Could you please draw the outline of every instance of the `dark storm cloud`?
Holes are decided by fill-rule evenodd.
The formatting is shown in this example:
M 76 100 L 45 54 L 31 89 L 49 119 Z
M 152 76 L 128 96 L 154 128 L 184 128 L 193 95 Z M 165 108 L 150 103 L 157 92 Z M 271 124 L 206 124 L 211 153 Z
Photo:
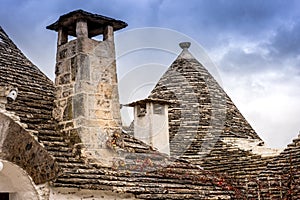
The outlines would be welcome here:
M 221 61 L 219 61 L 219 66 L 221 70 L 229 72 L 233 72 L 237 74 L 245 74 L 249 72 L 256 72 L 261 70 L 264 68 L 269 68 L 273 66 L 268 59 L 261 54 L 257 52 L 253 52 L 249 53 L 245 52 L 243 49 L 239 48 L 234 48 L 230 50 L 223 56 L 223 57 Z
M 288 2 L 280 0 L 265 1 L 257 0 L 246 1 L 234 0 L 227 1 L 221 0 L 208 0 L 204 1 L 194 0 L 187 1 L 171 0 L 145 0 L 141 1 L 131 0 L 112 0 L 108 1 L 92 0 L 87 1 L 69 0 L 53 0 L 49 1 L 27 0 L 2 0 L 0 11 L 0 24 L 6 24 L 9 29 L 13 29 L 18 32 L 25 27 L 32 31 L 41 30 L 46 25 L 56 19 L 60 15 L 79 8 L 125 20 L 129 23 L 129 28 L 147 26 L 160 26 L 177 30 L 187 34 L 199 41 L 208 45 L 221 42 L 225 34 L 233 37 L 240 34 L 256 38 L 259 34 L 275 27 L 278 20 L 291 18 L 296 11 L 298 1 L 290 1 Z
M 278 0 L 267 1 L 257 0 L 244 1 L 236 0 L 201 0 L 203 1 L 195 0 L 184 1 L 174 0 L 145 0 L 141 1 L 131 0 L 112 0 L 108 1 L 92 0 L 87 1 L 71 0 L 53 0 L 49 1 L 29 0 L 2 0 L 0 10 L 0 23 L 10 36 L 30 59 L 44 70 L 48 75 L 53 74 L 56 39 L 56 34 L 44 28 L 55 21 L 60 15 L 76 9 L 81 9 L 117 18 L 128 22 L 129 26 L 127 29 L 139 27 L 156 26 L 170 28 L 186 34 L 203 45 L 205 49 L 210 50 L 220 48 L 228 48 L 222 59 L 218 61 L 223 68 L 229 70 L 237 67 L 239 72 L 255 70 L 268 67 L 277 59 L 284 57 L 286 59 L 299 54 L 300 34 L 300 24 L 297 20 L 299 16 L 300 1 L 292 0 L 288 1 Z M 232 48 L 229 48 L 233 43 L 237 43 L 239 39 L 249 42 L 256 42 L 270 54 L 262 56 L 259 52 L 245 52 L 243 48 L 236 45 Z M 40 50 L 43 48 L 44 52 Z
M 277 57 L 289 57 L 287 56 L 295 57 L 300 55 L 300 21 L 298 18 L 298 21 L 290 22 L 292 23 L 278 28 L 275 33 L 275 36 L 271 38 L 270 43 L 266 46 L 270 49 L 272 54 Z
M 247 1 L 234 0 L 228 1 L 221 0 L 214 4 L 210 4 L 206 1 L 202 10 L 204 16 L 211 16 L 207 18 L 209 23 L 213 24 L 222 30 L 226 30 L 235 31 L 243 33 L 251 33 L 266 29 L 270 27 L 275 22 L 284 15 L 289 18 L 290 12 L 285 11 L 293 9 L 293 3 L 289 4 L 285 2 L 280 0 L 266 1 L 257 0 Z
M 258 40 L 257 50 L 248 54 L 242 47 L 228 48 L 230 50 L 227 51 L 219 62 L 222 70 L 227 70 L 229 71 L 236 70 L 236 72 L 244 73 L 252 71 L 255 72 L 270 69 L 276 70 L 286 68 L 294 68 L 294 70 L 298 72 L 300 69 L 300 21 L 293 20 L 273 30 L 273 36 L 262 40 Z M 266 53 L 262 54 L 261 51 L 262 48 Z
M 206 1 L 200 1 L 196 0 L 185 2 L 187 1 L 179 1 L 165 0 L 161 5 L 158 13 L 160 16 L 161 22 L 163 25 L 183 32 L 189 29 L 189 31 L 195 39 L 207 45 L 215 44 L 216 45 L 226 37 L 235 37 L 235 35 L 241 35 L 245 37 L 257 39 L 259 37 L 264 37 L 264 34 L 277 27 L 281 20 L 286 20 L 292 17 L 298 13 L 299 1 L 290 1 L 288 2 L 280 0 L 265 1 L 257 0 L 246 1 L 234 0 L 226 1 L 222 0 Z

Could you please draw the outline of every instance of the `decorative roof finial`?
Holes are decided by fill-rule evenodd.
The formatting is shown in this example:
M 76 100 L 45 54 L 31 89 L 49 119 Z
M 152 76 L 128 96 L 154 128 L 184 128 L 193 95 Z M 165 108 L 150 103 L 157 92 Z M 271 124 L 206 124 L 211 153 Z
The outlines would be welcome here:
M 190 47 L 191 43 L 189 42 L 183 42 L 179 43 L 179 46 L 184 50 L 186 50 Z

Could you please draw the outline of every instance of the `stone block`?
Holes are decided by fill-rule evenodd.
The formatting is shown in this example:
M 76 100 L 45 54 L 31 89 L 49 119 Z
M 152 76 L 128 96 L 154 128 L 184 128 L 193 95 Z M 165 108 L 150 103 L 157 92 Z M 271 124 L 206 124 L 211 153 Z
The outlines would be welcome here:
M 72 97 L 70 97 L 67 99 L 67 103 L 65 109 L 64 107 L 63 116 L 63 121 L 65 121 L 72 120 L 73 118 L 73 106 Z
M 110 109 L 110 101 L 106 99 L 103 99 L 103 97 L 99 98 L 100 97 L 96 98 L 96 106 L 99 108 L 100 107 L 104 109 Z
M 70 83 L 71 79 L 70 80 L 70 76 L 71 78 L 70 73 L 66 73 L 68 74 L 63 74 L 57 77 L 57 84 L 61 85 Z
M 100 57 L 109 58 L 113 58 L 114 60 L 115 56 L 114 43 L 113 41 L 103 41 L 99 43 L 98 44 L 98 45 L 94 47 L 94 52 L 95 56 Z
M 99 127 L 100 125 L 99 120 L 95 119 L 85 119 L 83 123 L 85 125 L 83 126 L 90 127 Z
M 77 38 L 77 53 L 93 54 L 95 47 L 96 46 L 101 42 L 85 37 L 81 37 L 83 38 Z
M 95 93 L 95 92 L 97 88 L 94 84 L 89 81 L 79 80 L 77 80 L 75 86 L 74 84 L 74 89 L 76 93 L 82 92 L 91 93 Z
M 99 148 L 106 148 L 107 137 L 118 129 L 121 130 L 120 111 L 119 107 L 115 56 L 114 43 L 110 40 L 99 42 L 87 37 L 78 37 L 73 41 L 69 41 L 68 43 L 60 45 L 58 48 L 57 60 L 59 69 L 57 71 L 56 86 L 59 90 L 57 95 L 57 114 L 60 119 L 60 122 L 64 122 L 64 130 L 70 139 L 70 144 L 82 143 L 88 148 L 87 151 L 92 151 L 94 156 L 95 154 L 103 155 L 95 152 Z M 112 104 L 115 104 L 112 110 Z M 60 116 L 58 112 L 61 112 Z
M 77 94 L 76 93 L 73 97 L 73 108 L 74 118 L 83 117 L 81 116 L 85 117 L 88 110 L 87 109 L 87 94 L 81 93 Z
M 77 57 L 75 56 L 73 57 L 72 57 L 70 61 L 71 71 L 71 80 L 74 81 L 75 81 L 75 80 L 77 73 L 78 68 L 77 61 Z
M 99 122 L 100 127 L 109 127 L 109 124 L 110 120 L 102 119 L 100 119 Z
M 76 54 L 77 52 L 77 40 L 73 40 L 65 44 L 58 47 L 57 52 L 57 61 L 58 61 L 69 58 Z
M 62 88 L 61 86 L 56 86 L 55 91 L 55 97 L 56 99 L 60 99 L 61 98 Z
M 52 116 L 53 114 L 53 118 L 59 121 L 63 120 L 63 116 L 62 112 L 63 114 L 63 109 L 59 107 L 56 107 L 53 111 Z
M 61 99 L 57 101 L 57 106 L 63 108 L 61 107 L 65 107 L 67 103 L 67 99 Z
M 107 83 L 100 82 L 98 85 L 98 93 L 103 94 L 105 99 L 111 99 L 113 90 L 112 86 L 109 84 L 105 84 Z
M 59 50 L 57 54 L 59 55 L 57 56 L 59 60 L 61 60 L 67 57 L 67 49 L 65 48 L 66 49 Z
M 56 66 L 55 71 L 56 76 L 58 76 L 65 73 L 69 73 L 70 71 L 70 60 L 67 60 L 63 61 L 57 62 Z
M 73 91 L 74 90 L 71 89 L 67 90 L 63 92 L 62 93 L 62 97 L 64 98 L 65 97 L 69 97 L 72 93 L 73 95 Z
M 111 120 L 112 119 L 111 112 L 110 110 L 97 110 L 96 109 L 95 114 L 98 119 L 107 119 Z
M 119 125 L 116 120 L 110 120 L 109 122 L 109 126 L 113 128 L 114 127 L 119 127 L 120 123 Z
M 76 80 L 82 80 L 89 81 L 90 79 L 90 68 L 91 68 L 90 64 L 90 60 L 88 55 L 83 54 L 79 54 L 77 57 L 77 70 Z

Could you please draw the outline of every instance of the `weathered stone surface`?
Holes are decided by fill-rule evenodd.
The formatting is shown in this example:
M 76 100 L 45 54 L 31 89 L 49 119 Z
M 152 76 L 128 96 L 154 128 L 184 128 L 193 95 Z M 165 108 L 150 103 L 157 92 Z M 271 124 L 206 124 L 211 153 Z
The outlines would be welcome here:
M 88 105 L 87 102 L 87 95 L 84 93 L 78 93 L 71 97 L 69 98 L 73 100 L 72 101 L 71 104 L 73 105 L 72 116 L 71 120 L 82 117 L 86 118 L 88 117 L 87 114 Z
M 90 81 L 90 70 L 91 70 L 89 66 L 90 66 L 90 60 L 88 55 L 84 54 L 79 54 L 79 55 L 75 57 L 78 59 L 77 68 L 77 72 L 75 76 L 74 75 L 74 80 L 79 81 L 79 80 Z
M 268 164 L 266 169 L 261 172 L 258 177 L 257 182 L 252 183 L 250 191 L 253 194 L 257 193 L 257 188 L 260 187 L 261 189 L 259 192 L 261 198 L 269 200 L 274 199 L 295 199 L 295 200 L 300 198 L 300 174 L 299 176 L 300 168 L 300 134 L 291 144 L 290 143 L 287 147 L 280 155 L 276 157 Z
M 96 36 L 100 34 L 105 34 L 106 36 L 108 31 L 105 31 L 105 27 L 109 24 L 112 26 L 114 31 L 119 30 L 126 27 L 127 25 L 125 22 L 97 14 L 92 14 L 82 10 L 77 10 L 72 12 L 71 12 L 64 15 L 59 18 L 59 20 L 52 24 L 48 26 L 47 25 L 47 29 L 58 31 L 59 31 L 62 25 L 64 26 L 66 31 L 66 35 L 76 36 L 76 29 L 73 28 L 77 25 L 76 24 L 78 19 L 85 19 L 88 23 L 90 27 L 89 28 L 88 37 L 92 37 Z
M 17 101 L 7 105 L 7 109 L 16 113 L 27 130 L 12 124 L 0 123 L 0 157 L 21 165 L 36 182 L 44 182 L 54 176 L 50 163 L 57 164 L 61 171 L 57 178 L 51 182 L 51 187 L 69 189 L 72 193 L 83 189 L 105 191 L 116 193 L 130 193 L 129 198 L 150 199 L 300 199 L 299 182 L 299 137 L 295 140 L 277 158 L 263 157 L 252 149 L 247 149 L 238 145 L 241 139 L 246 146 L 257 140 L 259 146 L 261 140 L 242 116 L 229 98 L 219 86 L 206 70 L 187 52 L 182 53 L 158 84 L 152 95 L 161 95 L 168 100 L 172 99 L 175 103 L 169 111 L 171 137 L 181 141 L 190 141 L 190 147 L 177 141 L 174 155 L 178 155 L 176 149 L 187 149 L 181 157 L 195 163 L 200 163 L 205 170 L 184 160 L 178 160 L 166 157 L 142 142 L 127 134 L 114 131 L 119 127 L 117 103 L 116 76 L 111 76 L 109 67 L 114 66 L 114 58 L 109 58 L 111 51 L 103 52 L 103 45 L 110 48 L 112 43 L 100 43 L 86 37 L 80 38 L 81 45 L 75 40 L 67 43 L 67 33 L 60 32 L 58 58 L 56 73 L 58 86 L 55 93 L 53 83 L 34 66 L 16 47 L 0 27 L 0 30 L 0 72 L 1 82 L 10 84 L 19 88 L 20 92 Z M 79 118 L 72 120 L 73 100 L 74 95 L 87 93 L 89 119 Z M 111 150 L 97 156 L 114 157 L 111 167 L 90 158 L 93 149 L 106 146 Z M 78 73 L 78 63 L 91 66 L 108 66 L 96 75 L 97 67 L 81 73 L 84 80 L 76 82 Z M 103 83 L 113 85 L 111 90 L 97 91 L 100 79 Z M 76 56 L 80 52 L 88 52 L 89 60 L 80 62 Z M 80 134 L 88 135 L 85 146 Z M 58 123 L 52 119 L 52 111 L 55 102 L 55 108 L 53 114 Z M 209 151 L 200 151 L 204 144 Z M 99 59 L 94 56 L 102 53 L 103 57 Z M 221 137 L 218 141 L 213 140 L 216 135 Z M 113 111 L 111 115 L 107 114 L 107 110 Z M 107 41 L 111 33 L 107 31 Z M 49 154 L 54 157 L 55 161 L 51 160 Z M 230 139 L 239 139 L 233 143 Z M 93 142 L 100 139 L 100 144 Z M 105 128 L 99 130 L 98 125 Z M 179 132 L 186 133 L 175 136 Z M 198 111 L 194 114 L 191 110 Z M 78 124 L 83 125 L 78 129 Z M 62 195 L 58 191 L 56 195 Z M 67 108 L 71 103 L 72 107 Z
M 62 120 L 64 121 L 68 121 L 73 119 L 73 105 L 72 98 L 68 98 L 67 101 L 66 106 L 63 106 L 63 116 Z M 60 108 L 59 110 L 61 110 Z
M 0 113 L 0 127 L 1 131 L 0 136 L 0 158 L 11 162 L 19 166 L 25 170 L 30 176 L 36 184 L 44 183 L 56 177 L 58 172 L 58 167 L 54 160 L 54 158 L 34 139 L 32 135 L 8 117 Z
M 52 117 L 52 109 L 54 97 L 53 88 L 54 90 L 53 82 L 48 78 L 35 66 L 27 59 L 8 37 L 0 26 L 0 36 L 3 42 L 0 45 L 0 80 L 1 84 L 8 84 L 18 88 L 18 96 L 16 101 L 7 104 L 6 109 L 9 111 L 13 111 L 20 117 L 21 123 L 27 124 L 29 130 L 37 131 L 47 123 Z
M 267 164 L 275 154 L 268 157 L 262 157 L 261 154 L 256 154 L 250 150 L 246 150 L 232 143 L 226 143 L 226 138 L 234 138 L 242 140 L 250 144 L 253 140 L 257 141 L 256 145 L 264 144 L 263 142 L 242 115 L 228 96 L 212 76 L 193 56 L 187 49 L 185 44 L 183 51 L 173 63 L 162 77 L 154 89 L 149 97 L 167 100 L 173 100 L 175 104 L 171 105 L 169 109 L 170 143 L 170 148 L 171 154 L 190 161 L 195 164 L 199 164 L 203 168 L 216 173 L 221 174 L 237 188 L 239 189 L 241 195 L 245 190 L 245 178 L 252 179 L 256 178 L 258 174 L 266 168 Z
M 105 154 L 106 143 L 115 132 L 121 133 L 121 122 L 116 72 L 115 51 L 114 47 L 112 26 L 108 24 L 103 25 L 105 36 L 103 41 L 97 41 L 89 38 L 90 32 L 95 29 L 90 27 L 91 24 L 87 24 L 87 21 L 94 19 L 95 16 L 92 17 L 83 11 L 74 12 L 74 17 L 71 13 L 68 23 L 80 15 L 87 17 L 87 19 L 81 18 L 74 22 L 76 26 L 66 28 L 67 24 L 58 24 L 54 26 L 60 26 L 64 33 L 68 29 L 68 33 L 74 32 L 78 38 L 69 42 L 64 39 L 64 34 L 59 32 L 57 52 L 56 79 L 56 97 L 53 115 L 59 122 L 59 130 L 64 134 L 68 129 L 66 125 L 72 123 L 73 128 L 78 134 L 80 141 L 76 139 L 71 141 L 77 141 L 83 144 L 92 155 L 100 155 L 96 158 L 100 160 L 106 159 L 104 155 L 99 154 L 98 150 Z
M 222 137 L 230 136 L 244 138 L 260 139 L 259 137 L 238 110 L 224 91 L 210 74 L 193 56 L 186 47 L 172 64 L 167 71 L 162 77 L 154 89 L 149 97 L 167 100 L 173 100 L 175 104 L 171 105 L 169 109 L 170 143 L 170 147 L 171 155 L 182 157 L 189 160 L 189 156 L 194 163 L 201 164 L 204 158 L 203 151 L 209 151 L 213 148 L 206 148 L 208 144 L 213 144 Z
M 158 165 L 157 168 L 153 168 L 151 158 L 158 159 L 163 164 L 167 158 L 154 151 L 148 146 L 141 142 L 127 135 L 120 132 L 120 120 L 116 73 L 113 41 L 109 39 L 111 36 L 109 28 L 107 32 L 106 40 L 102 42 L 98 42 L 85 37 L 63 44 L 58 47 L 58 52 L 64 52 L 57 54 L 58 61 L 61 62 L 71 59 L 71 72 L 64 72 L 72 74 L 70 79 L 75 82 L 68 85 L 74 85 L 74 93 L 69 95 L 72 99 L 76 94 L 87 94 L 87 103 L 85 108 L 89 115 L 83 118 L 74 118 L 74 129 L 80 137 L 79 143 L 75 144 L 70 137 L 70 132 L 63 131 L 63 137 L 72 145 L 61 147 L 64 151 L 54 152 L 64 172 L 58 179 L 52 184 L 57 187 L 76 187 L 88 189 L 111 189 L 118 192 L 129 192 L 134 194 L 139 198 L 149 198 L 153 199 L 172 198 L 165 191 L 164 187 L 169 187 L 168 191 L 173 194 L 178 194 L 173 198 L 182 199 L 187 198 L 194 199 L 198 199 L 205 195 L 209 198 L 218 197 L 230 198 L 234 192 L 221 189 L 211 176 L 208 180 L 202 179 L 203 173 L 198 171 L 197 167 L 185 163 L 177 162 L 173 165 L 171 161 L 169 168 L 165 170 L 164 166 Z M 100 155 L 105 159 L 116 155 L 109 152 L 128 152 L 130 156 L 126 156 L 128 163 L 120 161 L 116 158 L 111 167 L 104 167 L 105 165 L 98 163 L 89 162 L 90 157 L 89 154 L 93 154 L 93 148 L 104 148 L 112 148 Z M 81 79 L 80 73 L 80 68 L 88 67 L 87 72 L 91 75 L 89 81 Z M 77 55 L 88 55 L 90 62 L 79 62 Z M 65 129 L 70 121 L 60 121 L 60 128 Z M 56 106 L 63 105 L 60 101 L 66 101 L 62 94 L 61 99 L 56 101 Z M 147 162 L 151 169 L 150 171 L 143 171 Z M 76 47 L 75 54 L 70 51 L 74 43 Z M 73 110 L 81 103 L 80 98 L 75 108 L 73 100 Z M 141 159 L 146 160 L 136 165 L 134 163 Z M 157 180 L 161 180 L 165 185 L 161 184 L 157 185 Z M 84 146 L 77 149 L 80 145 L 80 141 Z M 188 173 L 196 173 L 190 176 L 186 175 Z M 205 192 L 204 188 L 212 188 Z M 131 152 L 139 153 L 139 155 L 129 153 Z M 62 88 L 61 94 L 66 91 Z M 56 87 L 61 90 L 61 85 Z M 63 143 L 57 143 L 57 145 L 63 145 Z M 120 158 L 125 156 L 118 155 Z M 197 181 L 193 181 L 196 177 Z M 193 185 L 199 183 L 198 186 Z M 184 194 L 181 194 L 181 189 Z M 102 151 L 95 151 L 94 153 Z

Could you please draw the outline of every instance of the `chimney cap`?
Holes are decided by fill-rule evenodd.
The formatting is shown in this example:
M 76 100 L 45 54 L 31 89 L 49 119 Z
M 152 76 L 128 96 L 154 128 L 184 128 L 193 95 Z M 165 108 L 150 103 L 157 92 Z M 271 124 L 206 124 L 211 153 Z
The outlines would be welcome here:
M 150 102 L 159 104 L 166 105 L 173 104 L 174 102 L 166 100 L 160 99 L 147 98 L 145 99 L 140 100 L 127 104 L 126 104 L 123 106 L 133 107 L 137 105 L 138 105 Z
M 59 18 L 56 22 L 46 27 L 47 29 L 57 31 L 61 28 L 65 30 L 66 31 L 68 35 L 76 37 L 76 24 L 78 20 L 83 20 L 87 21 L 88 25 L 88 31 L 89 37 L 93 37 L 104 33 L 105 27 L 108 25 L 112 26 L 115 32 L 116 31 L 126 27 L 127 23 L 123 22 L 123 21 L 100 15 L 87 12 L 83 10 L 76 10 L 61 16 Z

